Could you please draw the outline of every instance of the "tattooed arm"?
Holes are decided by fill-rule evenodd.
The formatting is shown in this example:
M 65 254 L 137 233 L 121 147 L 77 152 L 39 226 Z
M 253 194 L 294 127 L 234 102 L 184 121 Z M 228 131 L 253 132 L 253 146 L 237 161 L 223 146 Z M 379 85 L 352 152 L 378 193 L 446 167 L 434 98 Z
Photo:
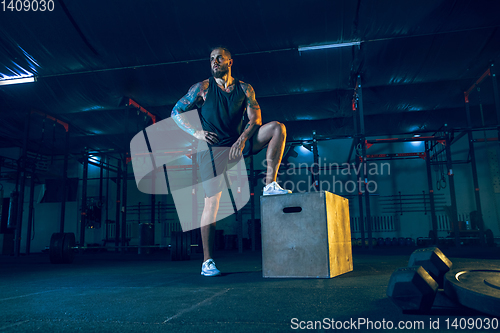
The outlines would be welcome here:
M 208 89 L 208 79 L 192 86 L 189 90 L 188 93 L 177 102 L 172 111 L 171 116 L 180 128 L 186 132 L 201 140 L 204 140 L 212 144 L 218 141 L 216 133 L 200 130 L 196 130 L 183 114 L 183 113 L 202 106 Z
M 235 158 L 241 155 L 246 141 L 251 138 L 258 129 L 262 124 L 261 112 L 260 107 L 255 98 L 255 91 L 251 85 L 243 82 L 241 82 L 241 86 L 244 91 L 247 98 L 247 115 L 250 121 L 247 123 L 243 132 L 235 143 L 232 147 L 230 153 L 230 158 Z
M 240 135 L 246 140 L 252 137 L 255 132 L 262 124 L 261 111 L 260 107 L 255 98 L 255 92 L 252 86 L 248 84 L 242 82 L 242 86 L 244 90 L 247 97 L 247 114 L 250 121 L 246 124 L 244 132 Z

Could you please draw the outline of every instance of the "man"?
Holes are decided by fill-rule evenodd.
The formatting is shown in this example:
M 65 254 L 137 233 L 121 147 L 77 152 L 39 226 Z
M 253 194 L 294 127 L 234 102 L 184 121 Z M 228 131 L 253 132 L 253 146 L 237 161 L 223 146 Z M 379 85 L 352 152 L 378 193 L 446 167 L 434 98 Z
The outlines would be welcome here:
M 206 141 L 210 149 L 197 155 L 197 159 L 205 192 L 205 204 L 201 219 L 201 232 L 204 256 L 201 274 L 205 276 L 221 275 L 212 258 L 212 252 L 215 230 L 215 222 L 223 187 L 220 180 L 222 177 L 213 178 L 215 169 L 219 175 L 227 168 L 227 161 L 256 154 L 267 145 L 266 157 L 267 161 L 266 185 L 263 191 L 263 195 L 287 194 L 292 192 L 280 187 L 276 180 L 278 170 L 284 150 L 286 137 L 286 130 L 284 125 L 275 121 L 262 125 L 261 110 L 255 98 L 255 93 L 251 85 L 240 81 L 232 77 L 231 72 L 233 61 L 231 54 L 226 48 L 218 47 L 212 50 L 210 57 L 212 77 L 192 86 L 186 95 L 177 102 L 172 111 L 172 117 L 183 130 L 200 140 Z M 183 112 L 198 109 L 203 130 L 197 130 L 183 116 Z M 243 130 L 243 123 L 248 118 L 246 125 Z

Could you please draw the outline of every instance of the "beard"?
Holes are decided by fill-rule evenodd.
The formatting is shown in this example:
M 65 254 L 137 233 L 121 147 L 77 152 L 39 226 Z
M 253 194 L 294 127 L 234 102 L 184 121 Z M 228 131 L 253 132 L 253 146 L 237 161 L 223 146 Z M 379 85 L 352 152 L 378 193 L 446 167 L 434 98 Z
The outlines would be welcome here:
M 214 78 L 221 78 L 229 72 L 228 65 L 226 64 L 227 65 L 222 65 L 218 68 L 214 70 L 215 69 L 211 68 L 211 72 Z

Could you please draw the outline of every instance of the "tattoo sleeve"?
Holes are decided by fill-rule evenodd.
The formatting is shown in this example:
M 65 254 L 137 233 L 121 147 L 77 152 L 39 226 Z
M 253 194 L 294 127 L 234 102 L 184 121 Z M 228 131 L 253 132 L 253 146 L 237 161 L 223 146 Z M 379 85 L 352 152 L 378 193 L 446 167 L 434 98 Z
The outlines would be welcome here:
M 249 121 L 246 125 L 244 130 L 241 136 L 248 139 L 248 138 L 252 137 L 256 130 L 262 125 L 261 112 L 260 107 L 255 98 L 255 92 L 253 88 L 250 84 L 244 84 L 243 88 L 247 97 L 247 113 Z
M 187 94 L 178 101 L 174 107 L 172 111 L 171 116 L 180 128 L 186 132 L 192 135 L 196 132 L 196 129 L 187 121 L 186 117 L 181 114 L 183 113 L 192 110 L 197 107 L 198 107 L 202 99 L 201 94 L 204 88 L 204 83 L 197 83 L 190 88 Z
M 247 97 L 247 107 L 252 109 L 255 110 L 259 110 L 260 112 L 260 107 L 255 98 L 255 92 L 253 88 L 250 84 L 247 84 L 246 86 L 245 93 Z

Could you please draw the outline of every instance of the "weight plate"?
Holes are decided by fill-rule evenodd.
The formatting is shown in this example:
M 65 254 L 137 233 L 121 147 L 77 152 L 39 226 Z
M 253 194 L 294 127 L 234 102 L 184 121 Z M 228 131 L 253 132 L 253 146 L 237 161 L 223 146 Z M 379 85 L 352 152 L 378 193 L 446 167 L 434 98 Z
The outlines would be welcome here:
M 500 316 L 500 270 L 485 270 L 477 269 L 463 270 L 450 270 L 445 276 L 445 280 L 444 289 L 446 294 L 451 298 L 457 301 L 464 306 L 474 309 L 481 312 L 495 316 Z
M 69 264 L 73 262 L 75 254 L 74 249 L 76 241 L 75 240 L 75 234 L 73 233 L 65 233 L 64 236 L 63 244 L 62 249 L 62 263 Z
M 63 248 L 64 234 L 62 233 L 54 233 L 51 237 L 49 250 L 49 254 L 50 262 L 53 264 L 59 264 L 63 263 Z

